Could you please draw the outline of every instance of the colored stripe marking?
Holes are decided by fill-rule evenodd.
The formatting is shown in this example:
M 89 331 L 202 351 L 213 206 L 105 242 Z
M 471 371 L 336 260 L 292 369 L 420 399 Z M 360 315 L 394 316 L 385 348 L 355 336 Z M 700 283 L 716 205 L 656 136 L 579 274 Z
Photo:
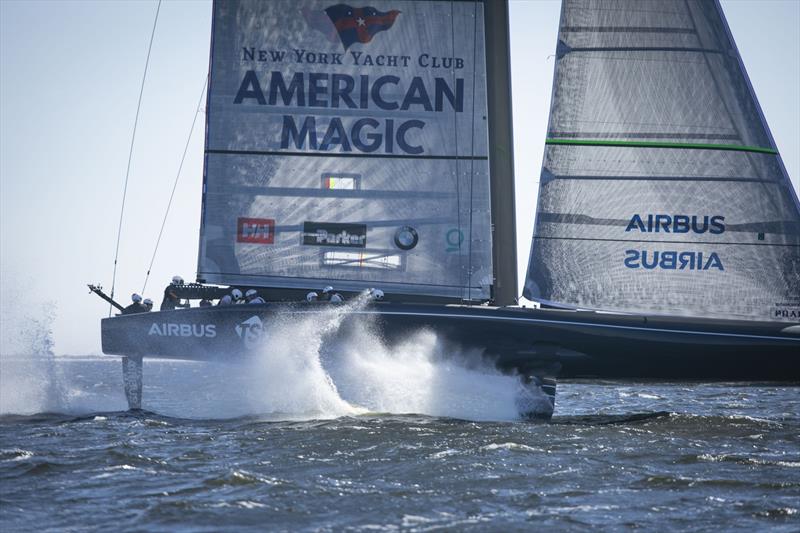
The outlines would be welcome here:
M 565 139 L 547 138 L 544 144 L 552 145 L 595 146 L 624 147 L 653 148 L 680 149 L 715 150 L 730 151 L 737 151 L 759 153 L 777 155 L 778 151 L 771 148 L 756 147 L 740 145 L 722 144 L 694 143 L 664 142 L 628 141 L 604 140 L 570 139 Z

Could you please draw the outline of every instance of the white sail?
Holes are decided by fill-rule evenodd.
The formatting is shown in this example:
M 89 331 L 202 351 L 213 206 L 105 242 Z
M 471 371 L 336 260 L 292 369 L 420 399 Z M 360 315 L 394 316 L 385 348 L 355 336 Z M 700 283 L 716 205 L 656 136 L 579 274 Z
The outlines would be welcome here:
M 483 6 L 481 2 L 425 2 L 370 0 L 366 4 L 341 4 L 312 0 L 237 0 L 214 3 L 211 75 L 208 104 L 206 154 L 198 277 L 209 282 L 287 288 L 318 287 L 323 281 L 346 291 L 378 286 L 387 291 L 453 298 L 488 299 L 492 282 L 492 256 Z
M 662 314 L 769 320 L 796 319 L 800 314 L 800 208 L 717 1 L 704 0 L 565 0 L 562 7 L 551 114 L 540 188 L 538 209 L 525 292 L 527 298 L 577 307 Z

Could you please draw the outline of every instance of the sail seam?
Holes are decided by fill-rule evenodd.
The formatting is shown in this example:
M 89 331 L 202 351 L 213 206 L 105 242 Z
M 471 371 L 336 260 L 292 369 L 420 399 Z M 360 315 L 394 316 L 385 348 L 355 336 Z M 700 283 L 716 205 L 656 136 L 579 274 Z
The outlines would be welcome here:
M 221 150 L 211 149 L 206 151 L 206 154 L 225 155 L 251 155 L 274 156 L 324 157 L 372 158 L 391 159 L 411 159 L 434 160 L 489 160 L 488 156 L 426 155 L 375 154 L 353 153 L 333 153 L 269 151 L 233 150 Z
M 771 148 L 753 146 L 722 144 L 700 143 L 659 142 L 643 141 L 627 141 L 605 140 L 577 139 L 566 139 L 548 138 L 544 143 L 548 145 L 600 146 L 615 147 L 644 148 L 687 149 L 707 150 L 730 151 L 736 151 L 777 155 L 778 151 Z
M 730 242 L 690 241 L 658 240 L 643 240 L 621 239 L 599 238 L 573 237 L 564 237 L 538 236 L 534 235 L 533 239 L 552 240 L 587 241 L 608 242 L 638 243 L 657 244 L 670 244 L 693 245 L 706 245 L 723 246 L 727 245 L 746 246 L 773 246 L 795 248 L 800 248 L 800 244 L 778 243 Z
M 575 47 L 567 49 L 565 53 L 580 52 L 614 52 L 618 51 L 623 52 L 686 52 L 708 54 L 724 54 L 722 50 L 695 47 Z
M 198 271 L 198 275 L 210 276 L 214 275 L 221 276 L 236 276 L 248 278 L 263 278 L 286 279 L 305 281 L 318 281 L 325 278 L 301 278 L 294 276 L 285 275 L 225 272 L 215 271 Z M 480 285 L 470 286 L 472 285 L 455 285 L 436 283 L 408 282 L 380 281 L 381 286 L 395 285 L 409 287 L 419 286 L 430 287 L 437 287 L 459 289 L 471 288 L 477 291 L 481 289 Z M 354 283 L 367 284 L 371 282 L 357 279 L 345 278 L 335 280 L 338 283 Z M 460 300 L 460 297 L 454 296 L 452 298 Z M 284 287 L 275 287 L 278 288 L 286 288 Z
M 642 176 L 586 176 L 582 175 L 576 176 L 559 176 L 553 175 L 551 179 L 566 180 L 589 180 L 612 181 L 673 181 L 690 183 L 695 182 L 726 182 L 749 183 L 764 183 L 782 186 L 785 184 L 782 181 L 757 178 L 717 177 L 708 177 L 700 178 L 696 177 Z

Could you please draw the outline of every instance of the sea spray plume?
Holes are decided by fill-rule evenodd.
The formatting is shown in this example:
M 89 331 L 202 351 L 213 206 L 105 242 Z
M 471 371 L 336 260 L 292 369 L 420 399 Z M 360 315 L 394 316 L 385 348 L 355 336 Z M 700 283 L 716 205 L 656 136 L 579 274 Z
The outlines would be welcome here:
M 304 419 L 327 418 L 360 414 L 365 411 L 342 399 L 335 384 L 321 363 L 320 354 L 322 347 L 338 334 L 343 321 L 351 312 L 364 306 L 366 298 L 359 296 L 342 305 L 325 304 L 315 305 L 311 311 L 306 304 L 291 310 L 274 315 L 264 323 L 264 333 L 253 354 L 246 359 L 234 363 L 216 366 L 213 371 L 214 379 L 201 395 L 196 395 L 197 402 L 206 404 L 189 406 L 193 416 L 228 417 L 248 415 L 266 416 L 273 419 Z
M 32 300 L 17 293 L 21 284 L 9 284 L 5 278 L 0 290 L 0 414 L 30 414 L 67 410 L 66 392 L 61 375 L 54 362 L 54 343 L 52 330 L 56 315 L 55 303 Z
M 423 329 L 409 334 L 404 341 L 389 346 L 381 336 L 373 315 L 362 313 L 363 305 L 349 307 L 350 313 L 337 331 L 338 335 L 329 338 L 321 350 L 322 363 L 335 383 L 340 396 L 351 403 L 362 406 L 374 412 L 413 413 L 477 420 L 511 420 L 519 418 L 515 401 L 519 386 L 519 376 L 501 375 L 479 350 L 467 349 L 446 342 L 433 331 Z

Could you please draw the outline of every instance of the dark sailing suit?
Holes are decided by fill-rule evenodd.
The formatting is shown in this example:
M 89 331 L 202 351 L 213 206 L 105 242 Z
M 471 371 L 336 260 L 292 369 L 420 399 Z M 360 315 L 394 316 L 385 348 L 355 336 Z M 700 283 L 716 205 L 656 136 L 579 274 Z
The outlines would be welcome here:
M 139 302 L 135 302 L 130 305 L 124 308 L 121 312 L 123 315 L 140 313 L 147 312 L 147 308 Z
M 164 293 L 164 297 L 159 310 L 172 310 L 178 307 L 188 307 L 188 304 L 181 304 L 180 299 L 174 291 L 175 285 L 171 284 L 165 288 Z

